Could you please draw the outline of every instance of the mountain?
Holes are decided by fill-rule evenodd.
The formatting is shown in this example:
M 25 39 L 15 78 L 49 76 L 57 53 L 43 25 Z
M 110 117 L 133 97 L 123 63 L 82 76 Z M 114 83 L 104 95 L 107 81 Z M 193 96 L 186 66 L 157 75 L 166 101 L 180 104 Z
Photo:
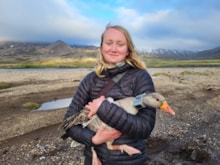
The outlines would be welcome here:
M 60 40 L 59 40 L 57 41 L 56 42 L 49 45 L 43 48 L 36 50 L 41 54 L 57 55 L 61 55 L 70 53 L 74 51 L 74 49 L 70 46 L 64 42 Z
M 154 49 L 146 50 L 143 52 L 141 52 L 145 55 L 148 55 L 152 57 L 161 58 L 168 59 L 166 58 L 173 59 L 191 59 L 194 55 L 195 57 L 196 52 L 192 51 L 184 50 L 166 49 L 158 48 L 160 49 Z
M 218 48 L 210 49 L 211 50 L 197 51 L 182 50 L 168 49 L 152 49 L 148 50 L 140 51 L 140 53 L 149 57 L 159 58 L 170 59 L 181 59 L 183 60 L 196 59 L 194 60 L 199 59 L 220 59 L 220 47 L 216 47 Z
M 21 55 L 33 55 L 37 54 L 37 50 L 46 46 L 47 45 L 49 44 L 45 43 L 39 43 L 23 42 L 7 41 L 1 41 L 0 44 L 0 56 L 6 56 Z
M 0 57 L 3 56 L 7 56 L 26 55 L 43 55 L 56 56 L 72 54 L 82 57 L 82 56 L 86 56 L 87 52 L 89 52 L 89 55 L 94 54 L 93 52 L 95 52 L 97 48 L 97 47 L 90 45 L 74 45 L 72 46 L 60 40 L 57 41 L 53 43 L 42 43 L 25 42 L 5 41 L 0 41 Z
M 200 58 L 201 59 L 205 59 L 203 58 L 210 59 L 220 59 L 220 47 L 218 47 L 213 49 L 201 51 L 197 53 L 198 60 Z
M 61 56 L 66 55 L 66 56 L 70 55 L 76 57 L 85 57 L 87 56 L 92 57 L 96 57 L 97 53 L 97 49 L 98 47 L 90 45 L 72 45 L 72 46 L 60 40 L 57 41 L 53 43 L 38 43 L 24 42 L 4 41 L 0 41 L 0 57 L 7 56 L 26 55 L 24 56 L 37 55 L 45 56 L 43 55 L 52 56 Z M 172 59 L 182 59 L 186 60 L 193 59 L 220 59 L 220 47 L 215 48 L 207 50 L 199 51 L 179 50 L 171 49 L 164 49 L 160 48 L 158 49 L 144 50 L 138 52 L 143 56 L 146 56 L 150 58 Z

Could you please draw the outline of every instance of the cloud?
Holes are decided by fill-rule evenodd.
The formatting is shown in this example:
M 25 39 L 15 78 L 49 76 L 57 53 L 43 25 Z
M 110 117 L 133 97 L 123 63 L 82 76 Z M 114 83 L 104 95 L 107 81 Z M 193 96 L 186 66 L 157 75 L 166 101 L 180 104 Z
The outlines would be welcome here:
M 177 4 L 177 8 L 156 10 L 151 12 L 140 13 L 135 9 L 130 9 L 123 7 L 117 9 L 118 21 L 122 23 L 126 27 L 128 27 L 135 38 L 135 39 L 138 44 L 137 46 L 142 45 L 146 47 L 153 48 L 163 47 L 166 48 L 195 49 L 199 50 L 208 48 L 220 45 L 220 34 L 218 29 L 220 29 L 220 25 L 216 21 L 220 19 L 220 10 L 215 10 L 206 14 L 210 9 L 202 10 L 197 7 L 198 12 L 192 11 L 191 12 L 192 8 L 187 7 L 179 8 Z
M 4 39 L 5 38 L 16 40 L 16 39 L 31 40 L 35 39 L 40 41 L 47 40 L 54 41 L 52 40 L 62 39 L 74 42 L 81 42 L 85 41 L 88 42 L 92 42 L 98 38 L 97 33 L 101 29 L 96 25 L 97 20 L 85 17 L 78 9 L 73 6 L 68 5 L 65 1 L 57 0 L 49 0 L 42 2 L 43 1 L 38 1 L 20 0 L 19 3 L 12 0 L 5 1 L 0 1 L 0 24 L 5 26 L 0 27 L 0 37 Z M 11 6 L 9 8 L 5 6 Z
M 57 0 L 46 0 L 42 1 L 28 0 L 6 0 L 0 2 L 0 40 L 12 40 L 35 41 L 48 41 L 53 42 L 57 40 L 62 40 L 70 44 L 92 44 L 99 45 L 100 40 L 100 36 L 104 29 L 106 24 L 110 22 L 121 25 L 128 29 L 133 39 L 137 49 L 167 48 L 172 48 L 196 50 L 202 50 L 216 47 L 220 45 L 220 34 L 219 32 L 220 26 L 219 22 L 220 18 L 220 0 L 193 0 L 176 1 L 170 0 L 165 1 L 163 0 L 151 0 L 127 1 L 123 0 L 111 1 L 110 0 L 104 1 L 89 0 L 85 2 L 83 1 Z

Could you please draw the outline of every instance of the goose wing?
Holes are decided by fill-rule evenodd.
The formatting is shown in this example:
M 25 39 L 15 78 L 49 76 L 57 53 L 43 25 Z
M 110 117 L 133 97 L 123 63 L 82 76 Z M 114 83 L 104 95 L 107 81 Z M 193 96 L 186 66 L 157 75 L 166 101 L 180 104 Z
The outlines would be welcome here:
M 89 111 L 82 109 L 84 110 L 82 110 L 79 112 L 69 117 L 63 121 L 59 127 L 59 129 L 63 129 L 66 130 L 72 127 L 72 126 L 85 123 L 89 121 L 88 115 Z

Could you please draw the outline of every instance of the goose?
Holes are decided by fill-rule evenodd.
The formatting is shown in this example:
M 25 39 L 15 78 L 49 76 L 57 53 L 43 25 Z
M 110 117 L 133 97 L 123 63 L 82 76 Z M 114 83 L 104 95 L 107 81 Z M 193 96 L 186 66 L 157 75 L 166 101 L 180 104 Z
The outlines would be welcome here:
M 135 97 L 129 97 L 115 101 L 111 98 L 107 98 L 107 100 L 111 103 L 113 103 L 121 107 L 127 112 L 131 114 L 136 115 L 137 114 L 139 109 L 147 106 L 155 108 L 163 111 L 168 113 L 172 115 L 175 115 L 175 113 L 172 109 L 168 104 L 164 96 L 156 92 L 152 92 L 154 93 L 144 93 L 139 95 Z M 96 114 L 90 119 L 88 117 L 89 111 L 83 108 L 80 112 L 64 120 L 59 127 L 59 129 L 63 129 L 66 130 L 70 128 L 75 125 L 82 124 L 83 127 L 87 127 L 92 130 L 96 132 L 102 124 L 104 124 L 106 129 L 114 129 L 102 122 Z M 140 153 L 140 151 L 133 147 L 129 146 L 125 144 L 119 145 L 112 145 L 113 141 L 108 141 L 110 142 L 106 142 L 108 150 L 120 150 L 125 152 L 130 155 Z M 93 148 L 92 149 L 94 159 L 97 159 L 97 156 Z M 76 142 L 74 140 L 70 146 L 74 146 Z M 100 162 L 97 160 L 95 160 L 95 162 Z

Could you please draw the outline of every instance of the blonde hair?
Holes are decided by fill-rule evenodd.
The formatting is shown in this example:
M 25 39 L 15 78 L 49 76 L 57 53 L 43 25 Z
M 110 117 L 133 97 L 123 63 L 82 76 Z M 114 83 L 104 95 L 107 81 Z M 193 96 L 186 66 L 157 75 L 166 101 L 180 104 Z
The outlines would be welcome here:
M 103 32 L 101 36 L 101 40 L 100 47 L 98 55 L 98 62 L 95 71 L 97 75 L 101 77 L 102 75 L 101 76 L 102 71 L 108 68 L 108 64 L 105 61 L 102 54 L 101 50 L 104 37 L 105 32 L 109 29 L 112 28 L 117 30 L 123 33 L 127 41 L 128 51 L 129 52 L 128 56 L 126 56 L 125 62 L 134 67 L 146 70 L 146 67 L 144 63 L 139 59 L 138 54 L 134 47 L 134 45 L 132 41 L 131 37 L 129 33 L 124 27 L 117 25 L 112 25 L 108 24 L 106 27 L 105 31 Z

